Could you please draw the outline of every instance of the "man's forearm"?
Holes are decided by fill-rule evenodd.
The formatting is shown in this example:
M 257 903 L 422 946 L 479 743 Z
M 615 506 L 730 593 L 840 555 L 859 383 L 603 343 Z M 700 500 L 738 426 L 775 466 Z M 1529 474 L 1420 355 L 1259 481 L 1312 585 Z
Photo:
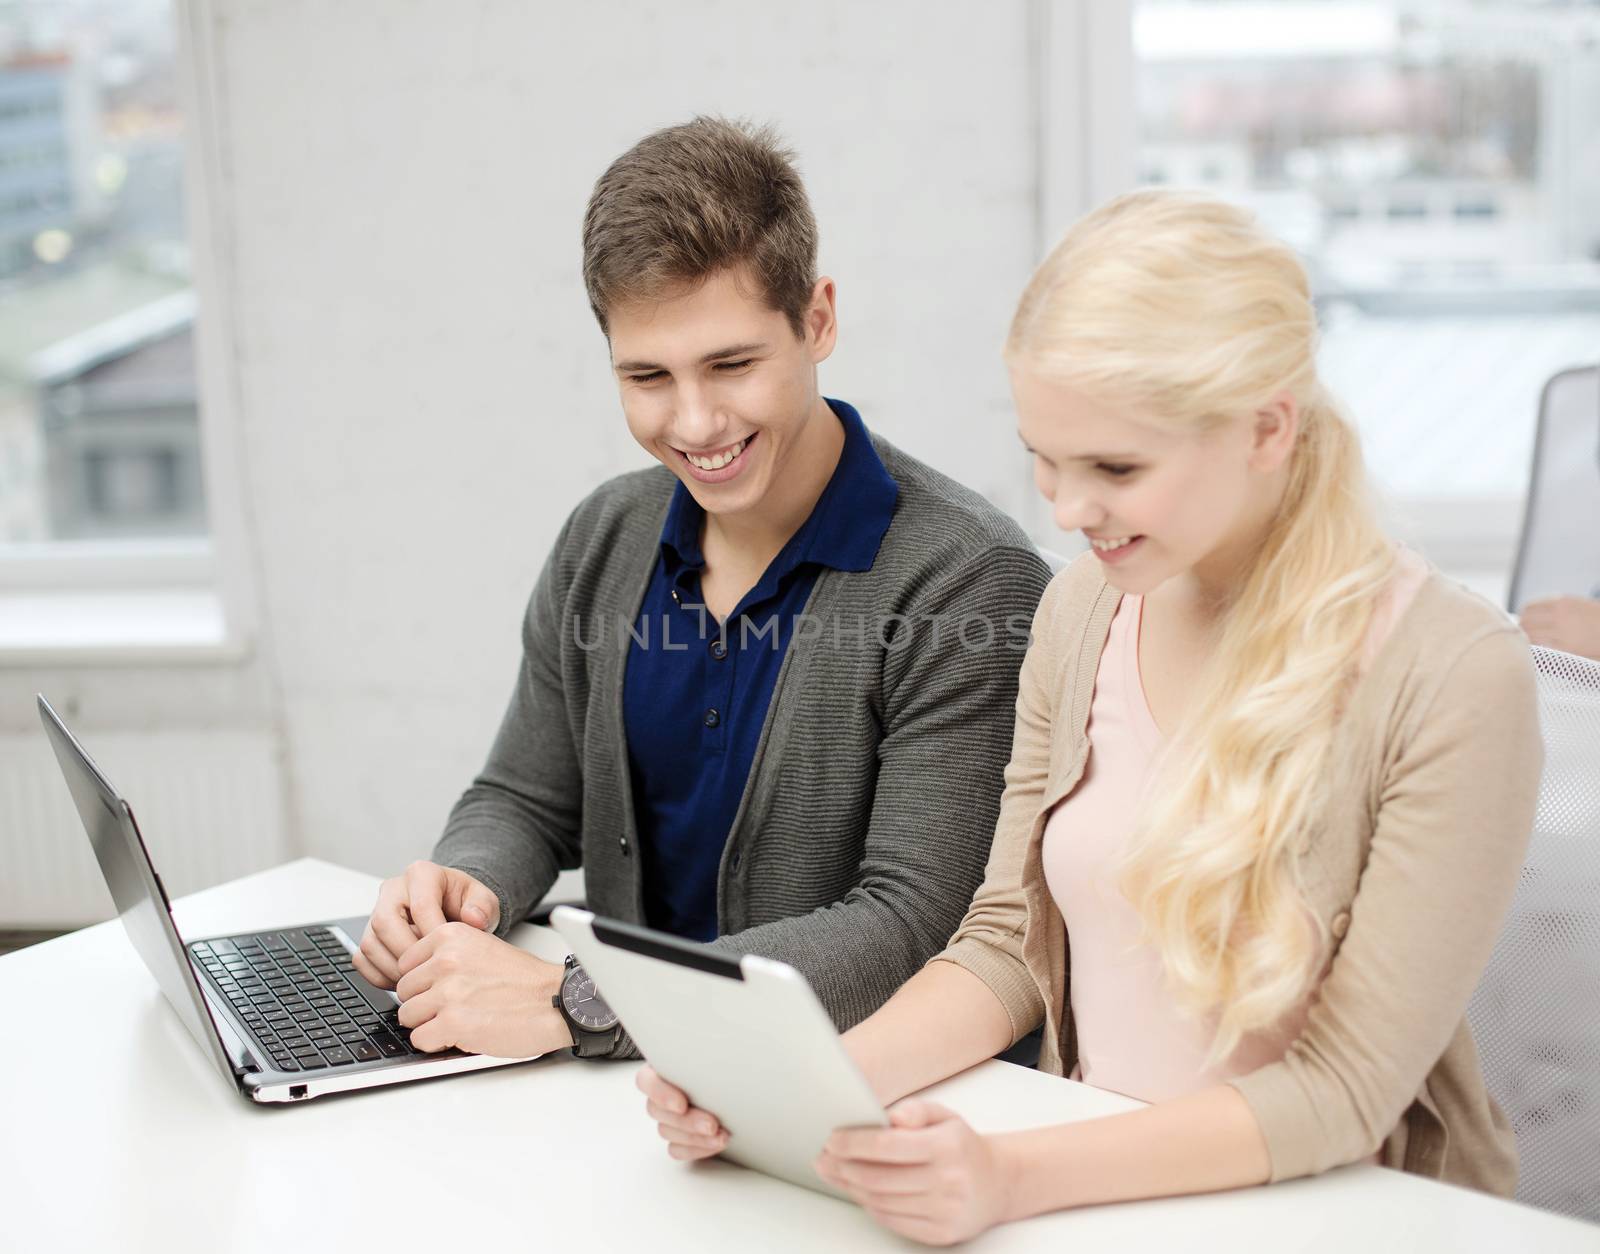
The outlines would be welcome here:
M 878 1011 L 844 1035 L 845 1047 L 862 1071 L 875 1095 L 886 1105 L 996 1055 L 1011 1043 L 1011 1023 L 1001 1002 L 980 978 L 953 962 L 936 962 L 923 967 Z

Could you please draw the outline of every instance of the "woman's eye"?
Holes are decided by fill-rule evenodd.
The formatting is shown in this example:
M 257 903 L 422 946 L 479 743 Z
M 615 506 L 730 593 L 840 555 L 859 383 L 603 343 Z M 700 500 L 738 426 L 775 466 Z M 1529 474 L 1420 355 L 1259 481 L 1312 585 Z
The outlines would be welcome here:
M 1098 468 L 1113 478 L 1122 478 L 1134 473 L 1137 467 L 1124 464 L 1112 464 L 1102 463 Z

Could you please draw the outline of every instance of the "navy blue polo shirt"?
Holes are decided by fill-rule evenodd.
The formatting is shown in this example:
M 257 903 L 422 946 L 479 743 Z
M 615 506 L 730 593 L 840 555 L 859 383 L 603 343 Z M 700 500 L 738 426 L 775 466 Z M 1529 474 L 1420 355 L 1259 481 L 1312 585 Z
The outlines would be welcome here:
M 883 465 L 857 412 L 848 403 L 827 401 L 844 428 L 845 440 L 836 469 L 810 514 L 721 626 L 702 605 L 700 578 L 705 563 L 700 544 L 704 513 L 681 482 L 677 485 L 662 531 L 659 556 L 641 607 L 625 671 L 624 718 L 643 874 L 644 906 L 648 925 L 692 940 L 706 942 L 718 936 L 717 885 L 720 860 L 740 802 L 795 618 L 803 612 L 820 569 L 870 570 L 895 508 L 899 488 Z

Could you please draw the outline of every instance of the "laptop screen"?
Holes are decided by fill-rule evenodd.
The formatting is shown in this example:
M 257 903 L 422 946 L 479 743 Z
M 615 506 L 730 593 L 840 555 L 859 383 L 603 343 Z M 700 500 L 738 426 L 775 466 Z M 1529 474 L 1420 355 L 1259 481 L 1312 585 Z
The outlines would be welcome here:
M 42 695 L 37 698 L 41 718 L 125 930 L 137 952 L 199 1044 L 231 1084 L 234 1077 L 170 913 L 170 904 L 149 857 L 130 807 L 122 800 Z

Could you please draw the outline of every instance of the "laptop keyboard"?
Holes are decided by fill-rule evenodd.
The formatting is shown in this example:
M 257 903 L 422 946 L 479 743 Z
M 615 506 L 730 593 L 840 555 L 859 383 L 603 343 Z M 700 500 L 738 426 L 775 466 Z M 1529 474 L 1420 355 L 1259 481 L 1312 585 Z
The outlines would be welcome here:
M 329 929 L 313 927 L 190 944 L 187 948 L 242 1019 L 279 1072 L 311 1071 L 420 1054 L 410 1044 L 408 1031 L 398 1023 L 398 1009 L 376 1010 L 346 974 L 352 970 L 348 952 Z

